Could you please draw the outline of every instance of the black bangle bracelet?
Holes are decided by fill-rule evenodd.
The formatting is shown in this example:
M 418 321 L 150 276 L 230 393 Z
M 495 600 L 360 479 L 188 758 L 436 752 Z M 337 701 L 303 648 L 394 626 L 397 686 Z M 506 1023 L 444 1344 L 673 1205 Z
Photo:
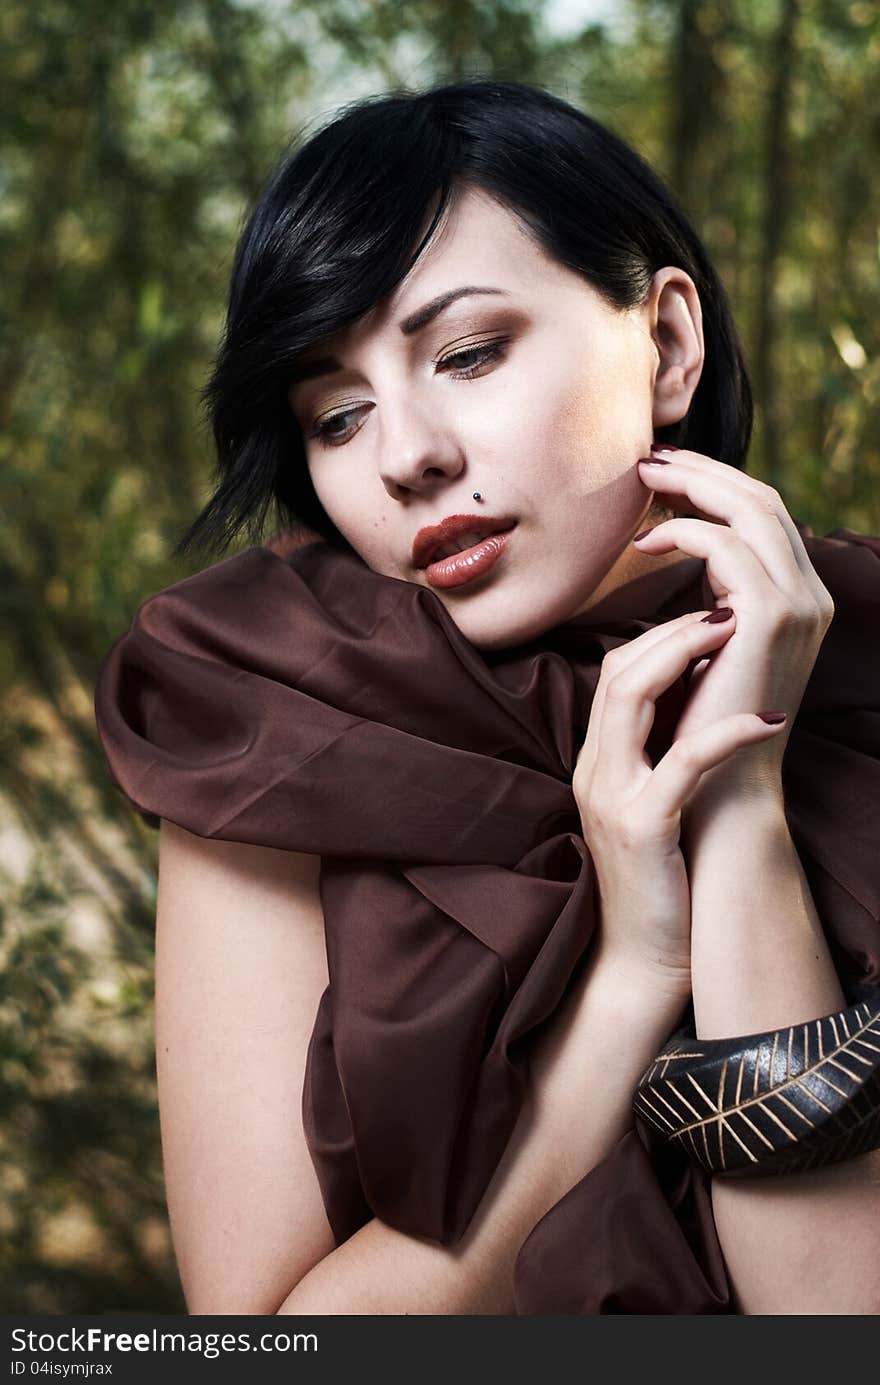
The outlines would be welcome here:
M 713 1175 L 746 1177 L 781 1174 L 845 1160 L 880 1146 L 880 991 L 872 985 L 872 998 L 818 1019 L 758 1034 L 709 1040 L 676 1036 L 666 1044 L 640 1079 L 633 1102 L 634 1113 L 684 1150 Z

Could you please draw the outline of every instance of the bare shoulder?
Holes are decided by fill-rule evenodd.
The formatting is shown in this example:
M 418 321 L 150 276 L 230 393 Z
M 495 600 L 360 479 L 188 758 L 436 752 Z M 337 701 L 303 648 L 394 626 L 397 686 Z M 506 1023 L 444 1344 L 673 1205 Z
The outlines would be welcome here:
M 318 886 L 321 857 L 273 848 L 203 839 L 163 819 L 160 834 L 156 945 L 156 1053 L 165 1183 L 175 1251 L 189 1313 L 274 1313 L 294 1285 L 335 1247 L 302 1129 L 301 1101 L 306 1052 L 320 998 L 328 982 L 323 916 Z
M 313 912 L 321 909 L 318 888 L 320 856 L 263 846 L 200 837 L 167 820 L 162 818 L 160 836 L 160 871 L 167 879 L 183 865 L 187 881 L 193 886 L 222 880 L 227 886 L 235 879 L 245 883 L 249 894 L 257 881 L 270 890 L 274 884 L 298 884 L 304 900 L 308 899 Z

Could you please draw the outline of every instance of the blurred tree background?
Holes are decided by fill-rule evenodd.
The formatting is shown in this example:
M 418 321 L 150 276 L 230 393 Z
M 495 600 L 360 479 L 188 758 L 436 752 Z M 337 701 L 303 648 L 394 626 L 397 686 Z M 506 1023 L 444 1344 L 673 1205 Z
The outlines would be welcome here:
M 694 218 L 728 287 L 748 350 L 758 422 L 748 470 L 779 487 L 791 512 L 823 534 L 840 526 L 880 533 L 880 262 L 880 9 L 870 0 L 535 0 L 38 0 L 5 0 L 0 16 L 0 238 L 5 329 L 0 340 L 0 584 L 4 637 L 0 649 L 0 958 L 0 1309 L 9 1312 L 185 1311 L 170 1245 L 163 1193 L 152 1040 L 152 973 L 157 841 L 107 781 L 91 705 L 96 668 L 143 598 L 192 571 L 168 556 L 208 493 L 212 456 L 197 401 L 219 333 L 234 246 L 245 210 L 289 138 L 354 96 L 486 74 L 541 83 L 606 122 L 656 165 Z

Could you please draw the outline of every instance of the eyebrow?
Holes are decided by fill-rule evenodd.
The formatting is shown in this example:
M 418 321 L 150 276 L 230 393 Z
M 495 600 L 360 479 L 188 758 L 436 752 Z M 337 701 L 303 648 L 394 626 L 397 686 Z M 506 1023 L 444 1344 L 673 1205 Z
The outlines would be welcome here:
M 442 293 L 399 322 L 399 328 L 404 336 L 412 336 L 425 327 L 445 309 L 458 299 L 467 296 L 487 294 L 509 296 L 508 291 L 496 287 L 464 285 Z M 288 388 L 297 383 L 340 371 L 343 367 L 337 358 L 329 355 L 300 362 L 294 366 L 288 377 Z

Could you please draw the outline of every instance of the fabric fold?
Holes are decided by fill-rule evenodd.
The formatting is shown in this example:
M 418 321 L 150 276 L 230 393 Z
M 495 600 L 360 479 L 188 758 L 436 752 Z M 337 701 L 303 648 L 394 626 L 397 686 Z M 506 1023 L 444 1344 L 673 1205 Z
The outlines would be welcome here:
M 561 1002 L 589 947 L 597 921 L 595 874 L 570 786 L 605 653 L 653 626 L 706 605 L 704 574 L 638 620 L 596 625 L 579 617 L 512 649 L 482 653 L 469 643 L 430 589 L 375 573 L 357 557 L 301 529 L 216 564 L 144 601 L 101 665 L 95 691 L 96 722 L 112 780 L 149 826 L 165 818 L 198 835 L 318 854 L 329 974 L 309 1044 L 302 1098 L 304 1129 L 333 1234 L 339 1244 L 375 1215 L 400 1230 L 454 1245 L 466 1231 L 506 1147 L 521 1107 L 534 1037 Z M 880 982 L 880 539 L 839 529 L 821 539 L 798 523 L 808 554 L 837 607 L 790 735 L 783 766 L 786 816 L 847 994 Z M 516 1258 L 517 1313 L 729 1313 L 735 1310 L 712 1215 L 708 1176 L 637 1121 L 607 1156 L 537 1223 Z M 666 751 L 688 692 L 681 678 L 660 699 L 647 750 L 655 761 Z

